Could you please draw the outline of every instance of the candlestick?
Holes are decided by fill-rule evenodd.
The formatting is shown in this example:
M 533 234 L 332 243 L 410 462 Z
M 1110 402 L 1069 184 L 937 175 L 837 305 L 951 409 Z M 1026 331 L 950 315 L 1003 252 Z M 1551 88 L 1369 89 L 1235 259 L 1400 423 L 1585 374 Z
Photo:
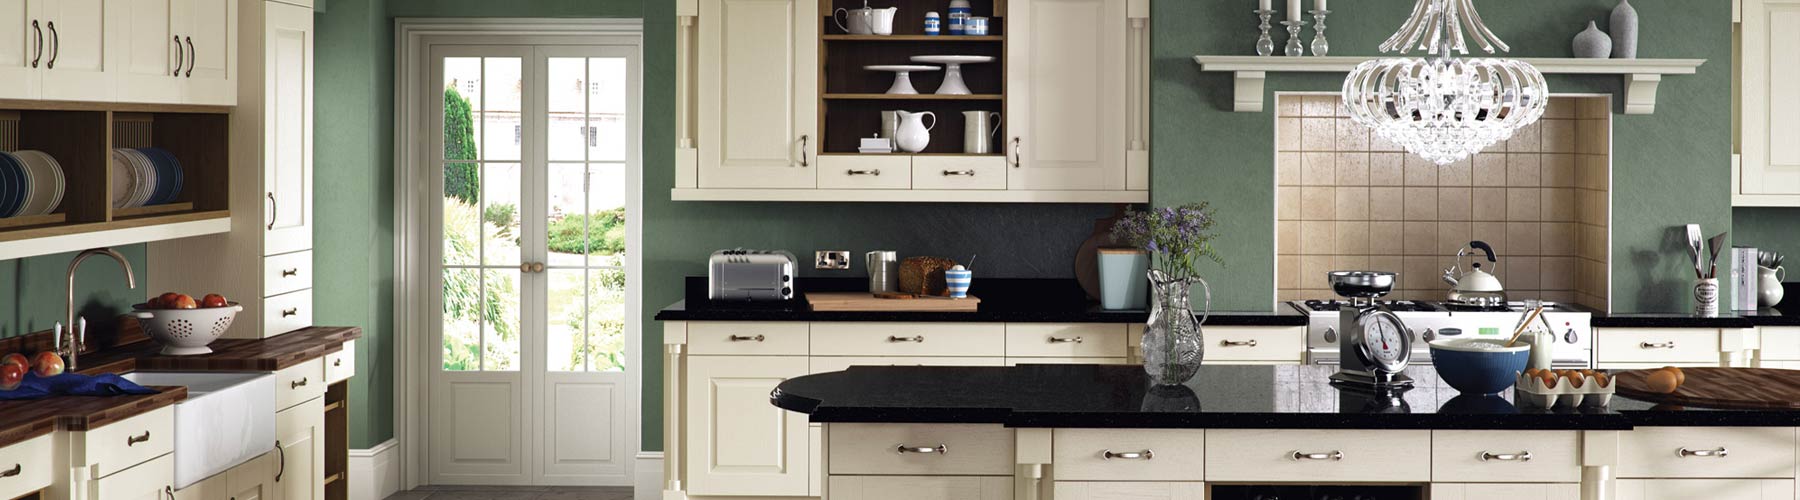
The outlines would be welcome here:
M 1287 4 L 1288 6 L 1288 21 L 1293 21 L 1297 22 L 1301 20 L 1301 0 L 1288 0 Z
M 1326 56 L 1329 50 L 1329 44 L 1325 34 L 1326 28 L 1325 20 L 1330 11 L 1322 9 L 1311 11 L 1315 19 L 1315 35 L 1311 43 L 1311 49 L 1314 56 Z M 1326 0 L 1318 0 L 1319 4 L 1323 5 Z
M 1285 54 L 1288 56 L 1300 56 L 1304 55 L 1304 47 L 1300 40 L 1300 32 L 1305 23 L 1304 21 L 1284 21 L 1280 23 L 1287 27 L 1289 38 L 1285 47 Z
M 1267 56 L 1272 55 L 1274 45 L 1270 33 L 1271 26 L 1270 21 L 1274 11 L 1265 8 L 1254 12 L 1260 17 L 1260 26 L 1259 24 L 1260 35 L 1256 43 L 1256 53 L 1260 56 Z M 1267 0 L 1263 2 L 1268 4 Z

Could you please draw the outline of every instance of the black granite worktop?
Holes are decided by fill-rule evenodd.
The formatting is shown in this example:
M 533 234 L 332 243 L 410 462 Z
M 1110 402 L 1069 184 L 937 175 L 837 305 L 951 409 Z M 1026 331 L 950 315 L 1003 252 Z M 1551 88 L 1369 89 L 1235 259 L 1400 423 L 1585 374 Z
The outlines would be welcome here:
M 821 312 L 809 310 L 803 298 L 807 291 L 851 291 L 867 289 L 867 280 L 860 278 L 800 278 L 796 283 L 800 298 L 786 303 L 722 303 L 706 299 L 706 277 L 689 277 L 686 282 L 687 298 L 662 309 L 654 318 L 663 321 L 748 321 L 997 322 L 1138 323 L 1147 322 L 1148 312 L 1144 310 L 1110 311 L 1089 300 L 1074 279 L 1015 279 L 999 278 L 975 279 L 970 294 L 982 300 L 977 312 Z M 1295 309 L 1283 305 L 1270 312 L 1219 312 L 1210 315 L 1205 324 L 1229 326 L 1303 326 L 1307 319 Z M 1193 305 L 1198 311 L 1202 306 L 1197 296 Z
M 1712 316 L 1701 316 L 1690 312 L 1651 312 L 1595 314 L 1592 321 L 1593 327 L 1638 328 L 1749 328 L 1761 326 L 1800 326 L 1800 305 L 1793 301 L 1787 301 L 1773 307 L 1750 310 L 1723 310 Z M 1800 283 L 1784 283 L 1785 295 L 1789 297 L 1800 296 Z
M 1487 397 L 1463 395 L 1439 381 L 1430 366 L 1412 366 L 1406 373 L 1417 381 L 1414 389 L 1386 395 L 1334 386 L 1327 379 L 1336 366 L 1206 366 L 1185 386 L 1150 387 L 1140 365 L 1022 365 L 1014 367 L 853 367 L 845 371 L 803 376 L 781 383 L 771 395 L 773 405 L 809 415 L 813 422 L 944 423 L 988 423 L 1019 427 L 1170 428 L 1564 430 L 1623 430 L 1638 426 L 1790 426 L 1800 422 L 1800 412 L 1728 411 L 1661 407 L 1616 395 L 1607 407 L 1551 410 L 1515 407 L 1509 394 Z

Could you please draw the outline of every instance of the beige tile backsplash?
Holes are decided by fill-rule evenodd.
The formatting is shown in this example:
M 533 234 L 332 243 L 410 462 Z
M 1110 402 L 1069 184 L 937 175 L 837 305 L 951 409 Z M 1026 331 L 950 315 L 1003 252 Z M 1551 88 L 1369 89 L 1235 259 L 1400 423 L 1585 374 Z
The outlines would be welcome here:
M 1277 99 L 1277 285 L 1279 300 L 1334 297 L 1325 280 L 1326 271 L 1341 269 L 1374 269 L 1401 273 L 1394 298 L 1441 300 L 1449 287 L 1439 277 L 1453 262 L 1455 253 L 1473 239 L 1489 242 L 1499 255 L 1498 272 L 1512 298 L 1574 302 L 1606 310 L 1610 166 L 1610 105 L 1606 97 L 1560 97 L 1553 100 L 1543 119 L 1469 159 L 1442 168 L 1405 152 L 1342 115 L 1336 95 L 1278 94 Z

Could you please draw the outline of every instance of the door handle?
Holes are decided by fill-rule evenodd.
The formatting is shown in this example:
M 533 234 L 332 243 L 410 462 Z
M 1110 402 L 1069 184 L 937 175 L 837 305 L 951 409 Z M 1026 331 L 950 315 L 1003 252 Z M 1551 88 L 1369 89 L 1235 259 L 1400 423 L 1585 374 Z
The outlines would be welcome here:
M 1147 449 L 1139 452 L 1114 452 L 1107 450 L 1103 450 L 1103 459 L 1107 460 L 1118 459 L 1128 459 L 1149 460 L 1153 459 L 1153 451 Z
M 189 62 L 184 77 L 191 78 L 192 70 L 194 68 L 197 56 L 197 51 L 194 46 L 191 37 L 184 37 L 188 47 L 188 52 Z
M 1253 339 L 1245 341 L 1221 340 L 1221 347 L 1232 347 L 1236 346 L 1249 347 L 1253 347 L 1257 346 L 1257 340 Z
M 1532 454 L 1528 451 L 1523 451 L 1516 453 L 1505 453 L 1499 454 L 1483 451 L 1479 457 L 1480 460 L 1484 462 L 1492 460 L 1495 461 L 1516 461 L 1523 462 L 1532 460 Z
M 179 35 L 171 37 L 177 51 L 176 64 L 174 69 L 172 75 L 177 77 L 181 76 L 182 65 L 185 60 L 185 54 L 181 42 L 181 38 Z
M 947 453 L 947 446 L 943 444 L 936 445 L 935 447 L 931 446 L 908 446 L 903 444 L 896 447 L 896 452 L 900 454 L 915 453 L 923 453 L 925 454 L 934 453 L 942 455 Z
M 1021 144 L 1021 138 L 1017 137 L 1012 138 L 1013 146 L 1013 157 L 1012 166 L 1019 169 L 1022 163 Z
M 810 147 L 810 136 L 803 134 L 801 137 L 802 144 L 801 151 L 801 156 L 800 158 L 802 167 L 809 167 L 808 155 Z
M 877 176 L 881 175 L 881 169 L 863 170 L 854 170 L 847 170 L 847 175 L 854 176 L 862 175 Z
M 278 214 L 278 204 L 272 192 L 267 192 L 266 196 L 269 201 L 270 209 L 269 221 L 266 226 L 266 230 L 272 230 L 276 222 Z
M 1048 342 L 1053 344 L 1066 343 L 1083 343 L 1084 341 L 1083 337 L 1076 336 L 1078 337 L 1049 337 Z
M 762 342 L 767 339 L 764 335 L 758 334 L 760 335 L 750 336 L 730 335 L 729 340 L 733 342 L 740 342 L 749 341 Z
M 887 339 L 891 343 L 911 342 L 916 343 L 923 343 L 925 340 L 922 334 L 910 337 L 891 336 Z
M 1676 347 L 1674 341 L 1670 341 L 1666 342 L 1657 342 L 1659 343 L 1643 342 L 1640 343 L 1640 348 L 1645 349 L 1673 349 Z
M 972 169 L 966 170 L 943 170 L 941 175 L 948 176 L 976 176 L 976 171 Z
M 44 44 L 42 28 L 37 20 L 32 20 L 31 26 L 34 31 L 35 36 L 34 51 L 34 56 L 30 64 L 32 68 L 37 68 L 42 60 L 43 46 Z
M 60 50 L 60 45 L 59 34 L 53 21 L 46 22 L 51 35 L 51 53 L 49 61 L 45 64 L 47 69 L 54 69 L 54 64 L 58 58 Z
M 1682 447 L 1677 450 L 1677 455 L 1682 458 L 1693 457 L 1704 457 L 1723 458 L 1728 456 L 1728 449 L 1724 447 L 1720 447 L 1710 450 L 1692 450 Z
M 1292 452 L 1291 459 L 1295 461 L 1304 460 L 1324 460 L 1341 461 L 1343 457 L 1343 452 L 1336 450 L 1326 453 L 1305 453 L 1298 451 Z
M 285 451 L 278 439 L 275 445 L 275 450 L 278 454 L 278 468 L 273 481 L 280 483 L 285 472 Z

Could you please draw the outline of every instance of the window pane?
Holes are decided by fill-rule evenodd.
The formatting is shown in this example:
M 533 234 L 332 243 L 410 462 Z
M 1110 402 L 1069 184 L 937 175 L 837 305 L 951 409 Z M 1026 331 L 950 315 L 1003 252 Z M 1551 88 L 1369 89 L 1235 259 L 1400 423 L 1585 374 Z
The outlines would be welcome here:
M 454 265 L 470 265 L 478 263 L 482 222 L 480 218 L 480 184 L 479 165 L 472 163 L 449 163 L 444 166 L 445 195 L 443 202 L 443 263 Z
M 586 174 L 584 164 L 549 164 L 547 171 L 548 192 L 547 242 L 551 266 L 582 266 L 586 264 L 584 256 L 600 243 L 591 238 L 590 221 L 582 214 L 587 213 Z
M 591 216 L 589 220 L 591 247 L 589 265 L 602 266 L 623 266 L 626 231 L 626 169 L 623 163 L 596 163 L 589 166 L 589 179 L 588 200 Z
M 589 102 L 588 130 L 592 138 L 588 143 L 590 161 L 626 161 L 628 152 L 628 135 L 626 127 L 628 109 L 629 77 L 625 58 L 591 58 L 589 62 L 588 94 Z
M 591 354 L 589 371 L 621 371 L 626 368 L 625 335 L 625 274 L 623 270 L 613 269 L 597 269 L 589 271 L 588 349 Z
M 483 160 L 519 160 L 521 147 L 520 116 L 522 99 L 521 58 L 484 58 L 484 103 L 480 112 L 483 135 Z
M 552 269 L 546 272 L 549 282 L 546 325 L 548 337 L 546 341 L 547 357 L 547 369 L 553 371 L 583 371 L 586 352 L 582 345 L 585 318 L 584 303 L 584 291 L 587 274 L 584 269 Z
M 478 160 L 477 134 L 475 116 L 480 111 L 481 73 L 481 58 L 444 58 L 444 160 Z
M 481 331 L 483 336 L 482 371 L 518 371 L 520 344 L 519 289 L 518 282 L 520 273 L 516 270 L 489 270 L 484 271 L 484 296 L 481 306 L 486 320 Z
M 481 318 L 483 311 L 479 271 L 470 269 L 445 269 L 443 277 L 443 304 L 442 325 L 443 371 L 479 371 Z
M 482 261 L 487 265 L 517 265 L 520 261 L 520 215 L 521 177 L 519 164 L 484 164 L 482 170 L 482 183 L 483 203 L 480 217 L 484 236 L 485 255 Z
M 583 161 L 589 132 L 586 128 L 586 88 L 588 84 L 584 58 L 548 58 L 547 80 L 544 85 L 547 92 L 548 112 L 546 119 L 546 129 L 548 145 L 548 160 L 553 161 Z

